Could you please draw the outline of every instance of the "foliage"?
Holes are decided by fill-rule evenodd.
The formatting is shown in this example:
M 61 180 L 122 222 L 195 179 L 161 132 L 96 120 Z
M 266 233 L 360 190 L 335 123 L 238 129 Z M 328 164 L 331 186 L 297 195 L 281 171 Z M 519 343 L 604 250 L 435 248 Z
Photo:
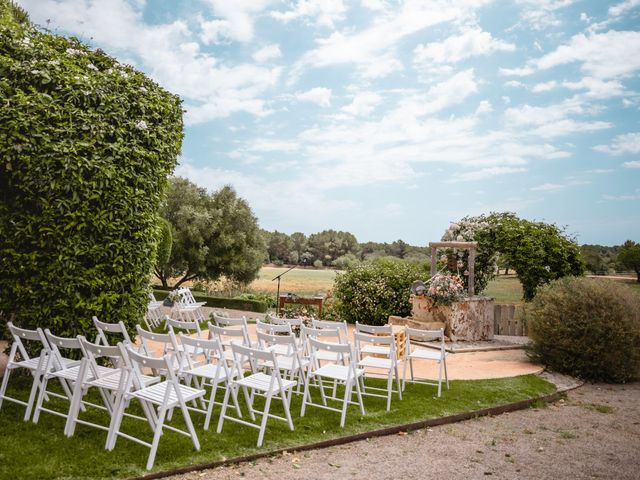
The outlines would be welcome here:
M 266 306 L 266 309 L 277 308 L 277 303 L 275 295 L 265 292 L 246 292 L 248 293 L 243 293 L 234 297 L 234 299 L 247 300 L 252 300 L 260 302 Z
M 617 257 L 618 262 L 623 266 L 634 270 L 637 275 L 637 280 L 640 284 L 640 244 L 629 240 L 627 240 L 620 248 Z
M 534 342 L 531 353 L 533 357 L 557 371 L 593 381 L 623 382 L 640 377 L 640 303 L 629 287 L 609 280 L 571 277 L 565 277 L 542 288 L 534 300 L 525 310 L 530 336 Z
M 460 277 L 456 275 L 448 275 L 436 274 L 429 283 L 426 295 L 433 300 L 435 304 L 449 304 L 460 299 L 464 296 L 464 286 Z
M 352 253 L 348 253 L 341 256 L 336 259 L 332 262 L 332 266 L 333 266 L 340 270 L 344 270 L 355 265 L 360 262 L 360 261 L 356 255 Z
M 243 283 L 247 283 L 256 278 L 264 257 L 265 247 L 256 219 L 246 201 L 238 197 L 233 189 L 227 185 L 211 195 L 185 178 L 173 177 L 169 179 L 169 188 L 166 200 L 161 207 L 161 215 L 169 221 L 172 227 L 173 245 L 169 263 L 156 274 L 166 288 L 171 278 L 180 277 L 174 286 L 178 286 L 186 281 L 195 279 L 206 280 L 217 280 L 222 276 Z
M 524 299 L 531 300 L 540 286 L 558 278 L 569 275 L 583 275 L 584 269 L 579 248 L 573 239 L 569 238 L 563 229 L 555 225 L 542 222 L 535 222 L 522 219 L 511 213 L 493 213 L 476 217 L 465 217 L 459 222 L 451 224 L 442 239 L 446 241 L 478 241 L 475 268 L 475 293 L 481 293 L 495 273 L 496 253 L 500 252 L 509 266 L 515 269 L 522 284 Z M 468 271 L 468 251 L 461 254 L 455 252 L 463 262 L 463 271 Z M 465 286 L 468 282 L 468 277 L 464 276 Z
M 334 285 L 335 310 L 345 320 L 352 323 L 356 321 L 367 324 L 378 325 L 386 324 L 390 315 L 408 316 L 412 310 L 409 302 L 410 288 L 413 281 L 428 277 L 427 266 L 397 260 L 381 259 L 363 263 L 350 268 L 345 272 L 337 276 Z
M 318 269 L 323 267 L 323 264 L 321 260 L 315 260 L 313 263 L 314 268 Z
M 173 242 L 172 237 L 171 226 L 167 220 L 161 217 L 158 218 L 159 224 L 158 226 L 159 232 L 157 251 L 156 264 L 155 270 L 156 274 L 165 268 L 169 261 Z
M 358 243 L 356 238 L 352 233 L 333 230 L 324 230 L 324 231 L 310 235 L 308 239 L 308 250 L 313 254 L 315 259 L 321 261 L 325 266 L 329 265 L 339 257 L 349 253 L 358 253 Z
M 30 22 L 28 14 L 24 9 L 11 0 L 0 0 L 0 22 L 5 23 L 5 22 L 9 23 L 14 22 L 18 24 L 28 26 Z
M 164 90 L 141 73 L 98 50 L 93 51 L 77 40 L 41 32 L 28 25 L 18 25 L 7 20 L 4 1 L 0 19 L 0 158 L 0 310 L 7 316 L 14 313 L 16 323 L 26 327 L 48 327 L 58 335 L 92 334 L 91 316 L 107 321 L 123 320 L 131 329 L 146 312 L 150 275 L 155 262 L 158 207 L 166 189 L 167 175 L 173 170 L 182 142 L 182 111 L 180 99 Z

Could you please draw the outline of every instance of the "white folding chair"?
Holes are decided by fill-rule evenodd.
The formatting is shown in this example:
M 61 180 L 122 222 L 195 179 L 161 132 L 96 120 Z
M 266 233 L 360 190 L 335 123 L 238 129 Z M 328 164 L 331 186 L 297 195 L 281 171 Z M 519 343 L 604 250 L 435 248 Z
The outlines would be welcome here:
M 441 396 L 442 377 L 444 373 L 447 390 L 449 387 L 446 360 L 448 353 L 445 349 L 444 337 L 444 329 L 434 330 L 425 330 L 406 327 L 405 331 L 406 337 L 406 345 L 404 353 L 403 378 L 403 390 L 406 383 L 407 364 L 409 364 L 411 377 L 411 382 L 424 384 L 438 386 L 438 397 Z M 413 359 L 432 361 L 437 362 L 439 367 L 438 382 L 414 379 Z M 439 341 L 439 347 L 411 348 L 411 340 L 422 342 Z
M 376 397 L 387 398 L 387 411 L 390 411 L 391 403 L 392 393 L 397 393 L 400 400 L 402 400 L 402 392 L 398 370 L 398 363 L 395 348 L 395 340 L 393 335 L 383 336 L 377 336 L 356 332 L 355 331 L 354 336 L 358 361 L 357 366 L 366 370 L 371 368 L 377 370 L 382 370 L 386 372 L 387 380 L 387 388 L 383 389 L 366 385 L 364 381 L 366 374 L 362 378 L 362 394 Z M 388 351 L 384 354 L 380 353 L 370 354 L 365 353 L 367 347 L 379 347 Z M 394 375 L 398 389 L 393 390 L 393 385 Z M 374 393 L 379 391 L 386 391 L 385 395 Z
M 254 346 L 249 336 L 248 330 L 245 326 L 235 327 L 234 326 L 224 327 L 213 325 L 209 323 L 208 325 L 210 338 L 217 338 L 225 350 L 224 357 L 231 360 L 233 356 L 229 347 L 233 344 L 237 344 L 252 348 Z
M 215 402 L 217 390 L 221 386 L 227 390 L 229 382 L 234 378 L 234 372 L 223 358 L 224 349 L 218 339 L 205 340 L 200 338 L 193 338 L 180 333 L 179 337 L 182 345 L 196 352 L 207 352 L 207 358 L 215 358 L 220 359 L 215 364 L 207 362 L 203 364 L 196 363 L 191 355 L 186 355 L 186 365 L 180 369 L 179 376 L 185 378 L 186 384 L 190 385 L 193 379 L 196 383 L 197 388 L 211 387 L 211 391 L 208 400 L 204 401 L 206 408 L 200 409 L 193 407 L 187 408 L 205 414 L 204 430 L 208 430 L 213 411 L 214 405 L 223 406 L 222 402 Z M 238 416 L 242 416 L 239 406 L 236 393 L 232 391 L 232 397 Z
M 150 329 L 159 327 L 162 321 L 163 317 L 163 301 L 157 301 L 153 293 L 151 292 L 149 295 L 149 301 L 146 314 L 145 313 L 144 320 L 149 331 Z
M 307 379 L 305 373 L 310 363 L 309 359 L 302 356 L 297 340 L 292 333 L 284 334 L 275 334 L 259 331 L 257 333 L 258 341 L 258 345 L 260 349 L 272 351 L 276 354 L 278 361 L 278 366 L 284 374 L 284 378 L 295 381 L 297 385 L 297 394 L 306 385 Z M 274 366 L 268 362 L 258 366 L 269 368 L 274 368 Z
M 206 302 L 196 302 L 190 290 L 186 287 L 181 287 L 176 290 L 177 294 L 173 309 L 182 320 L 187 321 L 194 321 L 201 322 L 205 320 L 204 313 L 203 315 L 202 307 L 206 305 Z
M 236 344 L 231 344 L 231 350 L 234 356 L 234 378 L 226 391 L 216 432 L 221 433 L 225 419 L 239 423 L 259 430 L 257 446 L 262 446 L 268 418 L 272 418 L 288 422 L 290 430 L 294 430 L 290 412 L 289 391 L 295 387 L 296 382 L 282 378 L 277 358 L 274 352 L 250 348 Z M 237 393 L 240 388 L 242 389 L 252 423 L 240 418 L 228 416 L 227 411 L 229 397 L 233 392 Z M 271 402 L 274 397 L 281 400 L 285 414 L 285 418 L 270 413 Z M 254 395 L 257 392 L 265 395 L 265 405 L 263 411 L 254 410 Z M 270 375 L 255 370 L 255 364 L 268 362 L 274 367 L 270 369 Z M 244 366 L 247 361 L 252 367 L 252 373 L 246 377 Z M 261 423 L 256 423 L 256 414 L 262 416 Z
M 100 321 L 95 315 L 91 318 L 97 330 L 97 334 L 95 343 L 98 344 L 108 346 L 112 344 L 108 338 L 108 334 L 113 334 L 118 336 L 116 344 L 120 341 L 127 343 L 132 344 L 131 339 L 123 322 L 121 321 L 114 323 L 108 323 Z
M 349 343 L 348 328 L 346 321 L 336 321 L 326 320 L 312 319 L 312 327 L 316 329 L 337 329 L 340 333 L 340 339 L 339 343 Z
M 13 343 L 11 347 L 6 368 L 0 389 L 0 409 L 4 400 L 22 405 L 26 407 L 25 414 L 23 420 L 28 421 L 30 417 L 47 363 L 49 352 L 49 347 L 42 329 L 31 330 L 23 329 L 16 327 L 9 321 L 7 325 L 13 339 Z M 12 371 L 21 368 L 28 369 L 33 378 L 30 394 L 27 402 L 6 395 L 9 379 Z M 40 349 L 40 354 L 36 357 L 31 357 L 28 353 L 27 347 L 23 342 L 27 341 L 38 345 Z
M 74 385 L 78 382 L 82 383 L 80 379 L 80 360 L 74 360 L 64 357 L 61 350 L 75 352 L 75 356 L 80 357 L 82 353 L 82 349 L 78 338 L 70 338 L 55 336 L 47 329 L 45 329 L 45 336 L 50 347 L 50 353 L 48 356 L 44 374 L 42 377 L 42 382 L 33 418 L 33 423 L 38 423 L 41 411 L 68 419 L 72 405 Z M 61 412 L 44 406 L 44 400 L 54 397 L 69 401 L 69 409 L 65 412 Z M 64 395 L 58 393 L 47 389 L 50 379 L 57 379 L 64 391 Z M 111 371 L 112 369 L 100 366 L 99 369 L 103 371 Z M 86 408 L 83 402 L 79 407 L 83 410 Z
M 285 323 L 281 324 L 275 324 L 262 322 L 258 319 L 256 322 L 256 333 L 265 333 L 271 335 L 293 335 L 293 333 L 290 325 Z M 277 343 L 272 346 L 272 349 L 278 354 L 287 354 L 287 345 Z M 260 347 L 260 343 L 258 340 L 258 344 Z
M 149 357 L 136 352 L 129 347 L 120 346 L 127 349 L 127 356 L 131 373 L 128 377 L 128 384 L 119 402 L 115 416 L 116 420 L 107 450 L 115 448 L 117 438 L 121 436 L 151 449 L 146 466 L 150 470 L 153 466 L 160 438 L 164 428 L 190 437 L 196 450 L 200 449 L 199 441 L 189 414 L 187 403 L 205 395 L 207 391 L 180 384 L 172 369 L 171 360 L 168 356 L 157 358 Z M 151 443 L 120 431 L 122 418 L 129 403 L 132 399 L 137 399 L 145 410 L 150 412 L 149 426 L 153 432 L 153 439 Z M 176 407 L 180 408 L 188 431 L 181 430 L 169 425 L 164 425 L 167 414 Z M 145 386 L 142 372 L 145 367 L 155 371 L 167 371 L 166 380 L 150 386 Z
M 311 347 L 311 365 L 308 375 L 309 379 L 317 379 L 320 385 L 320 393 L 323 404 L 312 403 L 310 389 L 310 382 L 306 383 L 301 410 L 301 416 L 304 416 L 307 405 L 313 406 L 341 413 L 340 427 L 344 427 L 348 405 L 353 404 L 358 405 L 363 416 L 365 412 L 360 386 L 360 379 L 364 374 L 364 369 L 356 368 L 353 351 L 349 344 L 325 343 L 309 337 L 308 341 Z M 340 400 L 334 393 L 331 397 L 326 395 L 322 384 L 324 379 L 334 382 L 339 382 L 345 385 L 344 397 Z M 330 363 L 321 366 L 317 354 L 323 351 L 337 353 L 345 360 L 345 364 Z M 327 400 L 342 401 L 342 409 L 335 408 L 327 405 Z M 358 402 L 352 401 L 352 395 L 354 385 L 355 385 Z
M 76 425 L 80 424 L 103 430 L 108 432 L 105 448 L 109 445 L 116 419 L 117 406 L 120 399 L 123 395 L 128 384 L 128 377 L 131 373 L 127 365 L 127 360 L 122 356 L 125 352 L 120 341 L 117 346 L 107 346 L 87 341 L 83 336 L 78 336 L 83 353 L 83 357 L 80 365 L 78 379 L 74 386 L 73 395 L 65 428 L 65 434 L 70 437 L 74 434 Z M 82 405 L 89 405 L 99 409 L 107 411 L 110 417 L 109 426 L 98 424 L 79 418 L 80 409 Z M 84 401 L 83 398 L 92 387 L 97 388 L 103 401 L 103 405 L 94 404 Z M 146 387 L 160 381 L 160 377 L 142 375 L 141 380 Z M 97 361 L 100 358 L 110 358 L 118 368 L 110 368 L 99 365 Z M 147 410 L 147 418 L 126 414 L 125 416 L 148 421 L 149 415 Z
M 167 333 L 156 333 L 145 330 L 138 324 L 136 328 L 140 342 L 139 352 L 146 356 L 160 358 L 166 355 L 169 356 L 171 368 L 176 373 L 184 361 L 180 347 L 172 330 Z M 153 375 L 163 374 L 163 372 L 153 371 Z
M 356 321 L 355 328 L 355 332 L 371 335 L 393 336 L 392 325 L 375 326 L 362 324 Z M 389 355 L 390 348 L 383 345 L 368 344 L 363 346 L 361 353 L 384 355 L 385 356 Z

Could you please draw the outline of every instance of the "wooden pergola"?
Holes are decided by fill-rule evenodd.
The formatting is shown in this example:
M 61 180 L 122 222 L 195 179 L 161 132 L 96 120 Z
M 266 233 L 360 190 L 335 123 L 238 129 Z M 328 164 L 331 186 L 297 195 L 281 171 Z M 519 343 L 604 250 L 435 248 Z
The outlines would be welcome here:
M 435 275 L 437 271 L 436 267 L 437 257 L 437 248 L 443 248 L 469 250 L 468 267 L 468 295 L 471 296 L 475 295 L 474 275 L 475 259 L 478 242 L 467 242 L 446 241 L 442 242 L 429 242 L 429 246 L 431 249 L 431 276 Z

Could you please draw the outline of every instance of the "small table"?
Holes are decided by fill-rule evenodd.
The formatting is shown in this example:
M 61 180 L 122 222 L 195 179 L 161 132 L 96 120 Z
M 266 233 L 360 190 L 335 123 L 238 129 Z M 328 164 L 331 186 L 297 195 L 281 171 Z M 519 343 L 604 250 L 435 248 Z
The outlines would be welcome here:
M 319 312 L 318 316 L 321 317 L 322 313 L 322 309 L 324 297 L 320 296 L 314 297 L 302 297 L 286 295 L 280 295 L 278 303 L 278 315 L 285 304 L 295 304 L 314 305 L 318 306 Z

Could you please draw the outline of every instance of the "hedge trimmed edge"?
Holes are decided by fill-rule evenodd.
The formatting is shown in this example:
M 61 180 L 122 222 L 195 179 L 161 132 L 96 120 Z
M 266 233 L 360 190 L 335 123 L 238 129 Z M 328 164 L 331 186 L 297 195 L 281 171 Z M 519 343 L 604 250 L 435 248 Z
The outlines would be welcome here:
M 231 298 L 210 296 L 196 292 L 193 292 L 194 298 L 200 302 L 207 302 L 206 306 L 214 308 L 227 308 L 237 310 L 250 311 L 258 313 L 265 313 L 268 307 L 265 303 L 257 300 L 241 299 L 235 299 Z M 154 296 L 159 300 L 163 300 L 168 296 L 169 292 L 166 290 L 154 289 Z

